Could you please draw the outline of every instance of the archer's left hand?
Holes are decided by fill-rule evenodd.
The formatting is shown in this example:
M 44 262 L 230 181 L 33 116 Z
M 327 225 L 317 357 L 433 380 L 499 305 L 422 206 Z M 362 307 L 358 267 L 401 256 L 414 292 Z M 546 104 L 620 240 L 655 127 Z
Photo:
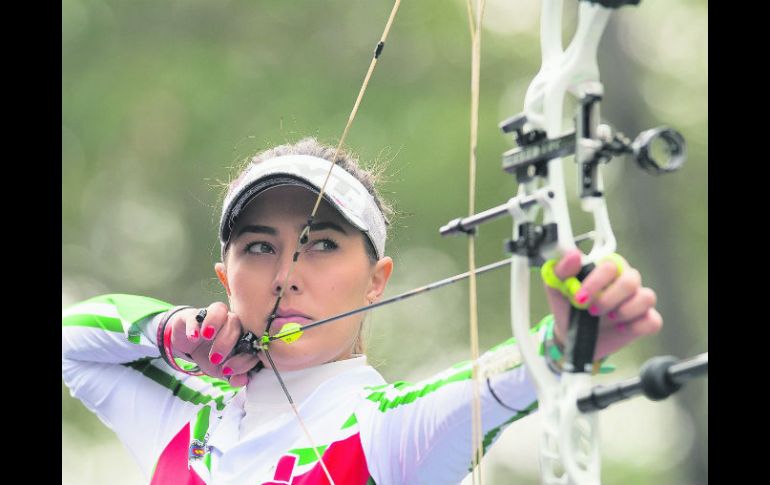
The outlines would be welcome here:
M 657 296 L 652 289 L 641 286 L 641 274 L 621 257 L 624 264 L 623 270 L 619 272 L 615 261 L 609 260 L 599 263 L 582 282 L 582 286 L 575 298 L 580 301 L 587 295 L 588 309 L 591 314 L 600 316 L 600 329 L 594 359 L 597 360 L 617 351 L 640 337 L 657 333 L 662 328 L 663 318 L 655 308 Z M 547 297 L 556 322 L 555 336 L 562 349 L 566 338 L 571 303 L 561 292 L 546 285 Z M 577 249 L 566 253 L 554 267 L 554 273 L 561 280 L 577 275 L 581 267 L 581 253 Z

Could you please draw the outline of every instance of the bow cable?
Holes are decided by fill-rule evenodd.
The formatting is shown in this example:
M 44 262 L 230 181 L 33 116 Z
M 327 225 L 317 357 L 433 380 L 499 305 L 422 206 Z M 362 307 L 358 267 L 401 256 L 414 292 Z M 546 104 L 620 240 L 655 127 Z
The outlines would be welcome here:
M 468 236 L 469 288 L 470 345 L 471 349 L 473 398 L 472 403 L 472 439 L 471 443 L 472 455 L 472 483 L 482 485 L 482 472 L 480 464 L 483 453 L 483 433 L 481 413 L 478 360 L 479 356 L 476 273 L 475 256 L 475 232 L 470 232 Z M 485 0 L 477 0 L 475 16 L 471 5 L 471 0 L 467 0 L 467 4 L 471 31 L 471 94 L 470 127 L 469 182 L 469 216 L 475 214 L 476 157 L 478 138 L 478 128 L 480 80 L 481 29 Z

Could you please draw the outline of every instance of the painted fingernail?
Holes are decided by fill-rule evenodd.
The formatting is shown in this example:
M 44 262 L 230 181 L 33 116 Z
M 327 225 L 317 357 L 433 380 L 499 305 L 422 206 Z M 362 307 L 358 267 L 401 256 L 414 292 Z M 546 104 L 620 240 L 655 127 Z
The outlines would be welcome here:
M 212 339 L 215 331 L 214 327 L 210 326 L 207 326 L 203 331 L 203 337 L 207 339 Z
M 583 289 L 580 289 L 575 295 L 575 300 L 578 304 L 582 304 L 587 302 L 589 297 L 588 293 Z
M 199 337 L 199 331 L 196 329 L 195 329 L 192 334 L 191 337 L 192 339 L 196 339 L 196 341 Z
M 608 318 L 612 320 L 618 319 L 617 318 L 617 312 L 613 311 L 612 311 L 608 313 Z
M 622 333 L 626 333 L 628 332 L 628 328 L 626 323 L 625 322 L 621 322 L 621 323 L 616 324 L 615 328 L 620 332 Z
M 229 367 L 224 367 L 222 373 L 223 371 L 223 375 L 227 376 L 232 374 L 233 372 L 233 370 Z
M 591 306 L 588 311 L 591 315 L 596 316 L 599 314 L 599 309 L 597 305 L 591 305 Z
M 222 354 L 215 352 L 216 353 L 212 353 L 210 357 L 210 361 L 215 365 L 220 363 L 223 359 L 223 358 Z

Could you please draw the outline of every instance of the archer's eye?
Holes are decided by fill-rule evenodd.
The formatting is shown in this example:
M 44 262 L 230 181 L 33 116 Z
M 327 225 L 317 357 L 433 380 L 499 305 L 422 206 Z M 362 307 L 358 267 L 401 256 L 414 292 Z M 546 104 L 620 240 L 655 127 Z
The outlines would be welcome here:
M 312 241 L 308 246 L 308 251 L 332 251 L 338 248 L 338 244 L 334 241 L 330 239 L 321 239 L 323 240 Z
M 255 254 L 274 254 L 274 249 L 270 244 L 263 241 L 256 241 L 246 245 L 244 252 Z

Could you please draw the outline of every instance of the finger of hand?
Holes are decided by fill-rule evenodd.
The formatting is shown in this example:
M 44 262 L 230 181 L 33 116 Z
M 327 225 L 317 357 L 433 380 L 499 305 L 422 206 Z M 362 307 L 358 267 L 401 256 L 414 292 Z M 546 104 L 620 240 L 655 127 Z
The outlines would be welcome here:
M 205 340 L 213 340 L 219 330 L 227 321 L 229 311 L 227 305 L 221 302 L 214 302 L 207 307 L 207 313 L 205 318 L 201 324 L 201 334 Z
M 624 301 L 620 304 L 608 309 L 605 313 L 609 321 L 616 322 L 633 321 L 645 315 L 649 309 L 654 308 L 656 301 L 656 295 L 654 291 L 649 288 L 640 288 Z M 600 300 L 604 298 L 605 295 L 601 295 Z
M 595 309 L 594 314 L 601 315 L 617 310 L 626 302 L 635 297 L 641 286 L 641 275 L 637 270 L 632 268 L 627 270 L 620 276 L 614 279 L 612 274 L 613 268 L 602 265 L 601 269 L 604 273 L 600 275 L 602 282 L 607 281 L 606 286 L 601 288 L 598 292 L 594 293 L 591 299 L 591 307 Z
M 194 340 L 190 340 L 190 331 L 189 333 L 190 322 L 195 322 L 195 315 L 198 310 L 190 308 L 177 312 L 166 325 L 166 328 L 171 327 L 171 342 L 174 354 L 178 356 L 184 353 L 189 353 L 195 344 Z
M 199 345 L 190 353 L 190 356 L 194 362 L 200 367 L 201 371 L 207 375 L 214 377 L 222 377 L 220 366 L 211 363 L 209 359 L 210 351 L 210 346 L 203 341 L 201 341 Z
M 235 313 L 229 312 L 225 324 L 220 327 L 212 345 L 209 357 L 210 362 L 215 365 L 220 365 L 230 354 L 240 338 L 242 334 L 242 326 L 239 318 Z
M 618 332 L 637 338 L 643 336 L 655 334 L 661 330 L 663 323 L 662 317 L 656 309 L 650 308 L 642 316 L 627 322 L 621 322 L 616 324 L 615 327 Z
M 554 267 L 554 273 L 561 281 L 569 277 L 577 275 L 581 268 L 581 252 L 575 248 L 571 250 L 568 250 Z
M 230 377 L 229 380 L 230 385 L 236 387 L 242 387 L 248 384 L 249 379 L 247 373 L 241 374 L 235 374 Z
M 247 373 L 256 366 L 259 360 L 256 354 L 252 354 L 240 353 L 242 354 L 237 354 L 229 358 L 224 362 L 222 364 L 222 375 L 226 376 L 234 376 Z
M 654 334 L 661 329 L 663 322 L 662 317 L 654 308 L 650 308 L 645 314 L 633 320 L 621 322 L 614 322 L 602 328 L 594 359 L 599 359 L 615 352 L 642 336 Z
M 195 314 L 191 314 L 185 318 L 186 329 L 185 327 L 187 337 L 190 342 L 197 342 L 200 337 L 200 325 L 197 320 Z
M 615 262 L 607 260 L 597 265 L 582 282 L 581 287 L 581 292 L 585 292 L 588 296 L 591 303 L 595 303 L 599 293 L 606 289 L 610 285 L 617 280 L 636 270 L 629 268 L 626 263 L 626 269 L 622 275 L 618 276 L 619 272 Z M 626 298 L 621 298 L 616 302 L 618 303 Z

